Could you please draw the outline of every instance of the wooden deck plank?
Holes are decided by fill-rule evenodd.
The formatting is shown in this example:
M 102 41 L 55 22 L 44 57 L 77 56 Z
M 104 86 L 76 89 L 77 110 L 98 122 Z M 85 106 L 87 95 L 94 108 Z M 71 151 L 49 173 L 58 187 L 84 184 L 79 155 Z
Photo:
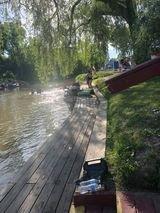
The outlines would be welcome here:
M 27 206 L 27 209 L 30 209 L 34 203 L 34 202 L 37 198 L 37 197 L 41 191 L 46 182 L 50 175 L 51 175 L 52 171 L 56 165 L 57 162 L 63 152 L 66 151 L 65 149 L 70 146 L 69 141 L 68 143 L 69 138 L 68 137 L 68 141 L 66 137 L 65 143 L 65 147 L 63 143 L 61 148 L 60 146 L 56 151 L 57 153 L 57 150 L 61 150 L 56 154 L 55 152 L 55 155 L 52 155 L 53 154 L 52 152 L 50 157 L 52 159 L 50 163 L 48 165 L 47 162 L 45 162 L 46 166 L 43 176 L 42 174 L 41 177 L 37 184 L 36 184 L 34 188 L 27 198 L 25 202 L 21 208 L 22 209 L 25 207 L 23 206 Z
M 44 143 L 42 145 L 37 151 L 36 153 L 31 156 L 20 171 L 18 175 L 15 177 L 13 181 L 10 182 L 14 184 L 17 180 L 21 179 L 21 177 L 28 169 L 34 162 L 38 156 L 39 155 L 43 154 L 45 151 L 49 149 L 49 148 L 52 144 L 53 139 L 56 139 L 57 135 L 59 138 L 59 132 L 60 134 L 61 128 L 65 128 L 66 128 L 66 127 L 70 121 L 71 118 L 72 120 L 74 116 L 75 118 L 75 113 L 73 113 L 73 115 L 68 118 L 64 121 L 63 125 L 55 131 L 54 136 L 51 137 Z
M 63 137 L 57 140 L 58 141 L 53 148 L 47 155 L 46 159 L 45 159 L 34 173 L 30 179 L 29 179 L 28 183 L 36 183 L 40 177 L 41 177 L 45 176 L 47 171 L 46 172 L 47 167 L 51 164 L 52 167 L 53 157 L 57 158 L 56 157 L 55 153 L 56 155 L 57 150 L 63 150 L 67 146 L 69 139 L 70 141 L 71 134 L 75 131 L 74 128 L 75 122 L 79 123 L 78 122 L 79 116 L 77 116 L 73 124 L 73 120 L 72 123 L 68 124 L 67 129 L 68 129 L 72 130 L 70 132 L 62 130 L 63 134 L 62 132 Z
M 90 141 L 91 134 L 91 130 L 86 137 L 85 136 L 84 141 L 85 139 L 82 151 L 82 154 L 78 155 L 76 161 L 75 159 L 74 165 L 71 172 L 69 177 L 66 183 L 66 185 L 64 189 L 63 194 L 61 196 L 58 206 L 56 210 L 57 213 L 60 212 L 68 212 L 72 201 L 72 196 L 74 192 L 75 188 L 75 179 L 76 181 L 79 177 L 84 160 L 87 148 Z M 90 130 L 92 129 L 95 121 L 95 118 L 94 115 L 91 121 L 92 122 L 91 125 Z M 70 195 L 69 197 L 68 194 L 70 194 Z
M 90 99 L 79 99 L 78 104 L 74 109 L 73 113 L 66 121 L 62 127 L 58 129 L 52 138 L 40 148 L 34 156 L 30 158 L 17 178 L 6 192 L 0 202 L 0 212 L 14 213 L 19 212 L 34 212 L 38 213 L 48 211 L 53 213 L 56 209 L 60 212 L 64 200 L 65 205 L 62 209 L 68 213 L 75 186 L 74 180 L 78 178 L 83 162 L 93 128 L 95 115 L 93 113 L 95 109 L 94 101 Z
M 92 118 L 91 116 L 91 121 L 84 135 L 83 141 L 82 142 L 78 148 L 76 147 L 77 149 L 75 155 L 76 156 L 71 156 L 66 165 L 66 171 L 64 170 L 60 177 L 61 185 L 61 187 L 60 188 L 57 184 L 55 187 L 50 197 L 49 201 L 48 201 L 44 210 L 47 211 L 54 212 L 56 209 L 56 212 L 68 212 L 71 203 L 73 192 L 69 194 L 69 191 L 64 190 L 64 188 L 66 184 L 66 182 L 70 175 L 75 172 L 77 173 L 77 177 L 79 176 L 82 165 L 84 161 L 85 154 L 88 146 L 89 140 L 92 130 L 94 122 L 93 116 Z M 64 206 L 64 202 L 63 204 L 64 208 L 65 206 L 67 208 L 63 210 L 65 211 L 58 210 L 57 205 L 61 208 L 63 206 L 59 202 L 60 198 L 62 195 L 63 192 L 64 194 L 65 195 L 66 195 L 66 191 L 68 194 L 68 200 L 66 204 L 68 205 Z M 73 189 L 75 188 L 73 182 Z M 79 172 L 78 170 L 79 167 Z M 71 171 L 72 168 L 72 173 Z M 62 199 L 64 200 L 63 197 Z M 59 203 L 59 206 L 58 204 Z
M 42 190 L 45 185 L 47 180 L 50 176 L 52 174 L 52 170 L 55 173 L 54 167 L 57 167 L 57 163 L 59 162 L 59 158 L 62 162 L 65 162 L 65 160 L 68 156 L 71 151 L 70 147 L 72 144 L 68 142 L 71 140 L 73 141 L 75 136 L 74 134 L 73 137 L 71 133 L 70 132 L 70 137 L 67 141 L 67 147 L 64 147 L 64 149 L 62 149 L 55 155 L 55 159 L 52 160 L 52 163 L 46 172 L 47 175 L 46 175 L 39 180 L 34 188 L 25 201 L 19 210 L 19 212 L 26 212 L 26 207 L 27 209 L 27 210 L 32 208 L 33 205 L 37 198 L 40 193 L 40 191 L 42 195 L 41 189 Z M 77 125 L 75 134 L 78 135 L 78 122 L 74 125 Z M 62 154 L 63 152 L 63 156 Z M 48 191 L 47 192 L 48 194 Z
M 45 151 L 50 149 L 51 143 L 51 142 L 53 139 L 53 137 L 51 137 L 48 141 L 43 144 L 42 145 L 36 153 L 31 157 L 29 159 L 25 164 L 21 170 L 20 170 L 19 174 L 15 177 L 13 181 L 10 182 L 9 187 L 6 188 L 5 192 L 4 192 L 2 196 L 1 194 L 0 201 L 1 202 L 9 192 L 22 177 L 28 170 L 32 166 L 39 156 L 41 156 Z M 66 128 L 66 127 L 68 123 L 69 121 L 70 123 L 70 119 L 72 120 L 76 113 L 73 113 L 72 115 L 68 117 L 61 127 L 62 128 Z M 60 129 L 57 129 L 54 134 L 54 135 L 55 140 L 58 135 L 59 135 Z
M 79 142 L 79 146 L 75 147 L 75 150 L 73 150 L 74 155 L 70 156 L 70 157 L 67 162 L 65 166 L 65 168 L 60 176 L 60 181 L 61 185 L 58 186 L 57 184 L 54 189 L 55 190 L 53 190 L 49 200 L 46 206 L 45 211 L 54 211 L 59 200 L 58 195 L 60 196 L 63 191 L 65 184 L 65 183 L 67 179 L 67 175 L 69 175 L 74 162 L 73 161 L 73 160 L 77 161 L 76 156 L 78 155 L 76 154 L 81 155 L 82 145 L 84 140 L 83 139 L 83 138 L 86 134 L 87 128 L 86 131 L 84 133 L 81 138 L 81 142 Z M 81 150 L 78 149 L 81 147 Z
M 68 157 L 70 153 L 71 156 L 73 151 L 73 147 L 72 150 L 66 150 L 68 151 L 64 153 L 63 157 L 59 160 L 57 165 L 55 169 L 51 175 L 45 186 L 42 191 L 35 204 L 33 207 L 31 212 L 42 212 L 44 207 L 45 207 L 45 205 L 47 201 L 48 200 L 52 190 L 57 183 L 58 185 L 59 180 L 59 176 L 61 173 L 64 167 Z M 78 134 L 77 137 L 79 136 Z M 67 153 L 69 152 L 69 154 Z
M 32 189 L 34 186 L 34 184 L 25 184 L 24 189 L 23 187 L 23 192 L 17 196 L 15 200 L 14 201 L 13 205 L 8 206 L 10 207 L 4 212 L 9 213 L 14 213 L 18 212 L 18 210 L 24 201 L 27 195 Z
M 30 165 L 30 166 L 27 171 L 21 173 L 21 174 L 20 178 L 19 176 L 16 183 L 6 195 L 0 203 L 0 212 L 4 212 L 15 199 L 16 197 L 23 188 L 25 184 L 30 178 L 32 175 L 43 161 L 47 155 L 50 150 L 51 150 L 51 146 L 46 146 L 48 145 L 44 146 L 44 149 L 41 149 L 40 152 L 37 156 L 37 158 L 34 158 L 30 159 L 35 161 Z M 57 133 L 56 137 L 54 139 L 54 144 L 52 144 L 52 146 L 56 144 L 56 141 L 58 144 L 58 139 L 64 135 L 60 134 Z M 67 128 L 68 122 L 67 122 L 65 127 L 67 132 Z M 28 163 L 27 166 L 28 168 Z M 26 171 L 26 168 L 25 169 Z
M 30 173 L 34 171 L 42 161 L 44 159 L 45 155 L 46 154 L 43 154 L 39 156 L 39 157 L 32 168 L 32 170 L 30 170 L 28 174 L 25 175 L 27 176 L 22 176 L 22 179 L 18 182 L 13 187 L 8 193 L 5 197 L 0 203 L 0 212 L 4 212 L 13 201 L 14 199 L 15 201 L 16 195 L 17 197 L 20 191 L 21 191 L 24 186 L 25 183 L 23 182 L 25 181 L 29 178 L 31 174 Z

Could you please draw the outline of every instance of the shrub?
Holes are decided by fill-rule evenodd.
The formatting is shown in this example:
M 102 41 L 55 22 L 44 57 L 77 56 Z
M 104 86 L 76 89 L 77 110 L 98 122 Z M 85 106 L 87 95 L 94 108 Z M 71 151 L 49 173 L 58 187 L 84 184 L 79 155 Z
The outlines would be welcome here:
M 75 80 L 79 82 L 80 83 L 84 83 L 82 82 L 86 81 L 86 74 L 79 74 L 76 78 Z

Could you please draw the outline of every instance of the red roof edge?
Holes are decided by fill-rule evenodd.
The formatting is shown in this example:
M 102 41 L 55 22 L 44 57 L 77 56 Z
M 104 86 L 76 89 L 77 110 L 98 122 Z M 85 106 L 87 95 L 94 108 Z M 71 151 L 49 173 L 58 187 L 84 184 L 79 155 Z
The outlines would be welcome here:
M 135 67 L 137 68 L 132 69 L 112 78 L 111 78 L 106 81 L 105 82 L 108 87 L 109 91 L 112 93 L 116 93 L 126 89 L 130 87 L 138 84 L 148 80 L 156 76 L 159 76 L 160 74 L 160 56 L 159 58 L 151 60 L 137 66 Z

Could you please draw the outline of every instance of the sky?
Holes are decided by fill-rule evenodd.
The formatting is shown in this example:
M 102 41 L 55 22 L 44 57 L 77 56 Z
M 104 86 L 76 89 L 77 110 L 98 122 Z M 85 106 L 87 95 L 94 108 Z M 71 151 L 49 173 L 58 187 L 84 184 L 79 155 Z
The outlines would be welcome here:
M 114 47 L 110 44 L 109 45 L 109 58 L 117 58 L 118 57 L 118 53 Z

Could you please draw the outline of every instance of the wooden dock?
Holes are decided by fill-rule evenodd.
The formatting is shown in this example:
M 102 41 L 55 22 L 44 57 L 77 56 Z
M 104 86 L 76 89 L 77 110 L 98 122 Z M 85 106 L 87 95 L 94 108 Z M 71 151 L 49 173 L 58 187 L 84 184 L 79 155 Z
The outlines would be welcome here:
M 0 213 L 7 212 L 7 213 L 24 212 L 40 213 L 41 212 L 57 212 L 61 213 L 65 212 L 69 212 L 73 194 L 75 189 L 75 180 L 79 177 L 93 131 L 95 122 L 96 121 L 97 107 L 95 102 L 95 98 L 78 98 L 73 112 L 70 117 L 66 120 L 61 128 L 59 128 L 51 139 L 45 143 L 35 155 L 29 159 L 16 179 L 5 192 L 0 201 Z M 105 144 L 105 139 L 103 134 L 103 144 Z M 103 147 L 103 151 L 105 147 Z

